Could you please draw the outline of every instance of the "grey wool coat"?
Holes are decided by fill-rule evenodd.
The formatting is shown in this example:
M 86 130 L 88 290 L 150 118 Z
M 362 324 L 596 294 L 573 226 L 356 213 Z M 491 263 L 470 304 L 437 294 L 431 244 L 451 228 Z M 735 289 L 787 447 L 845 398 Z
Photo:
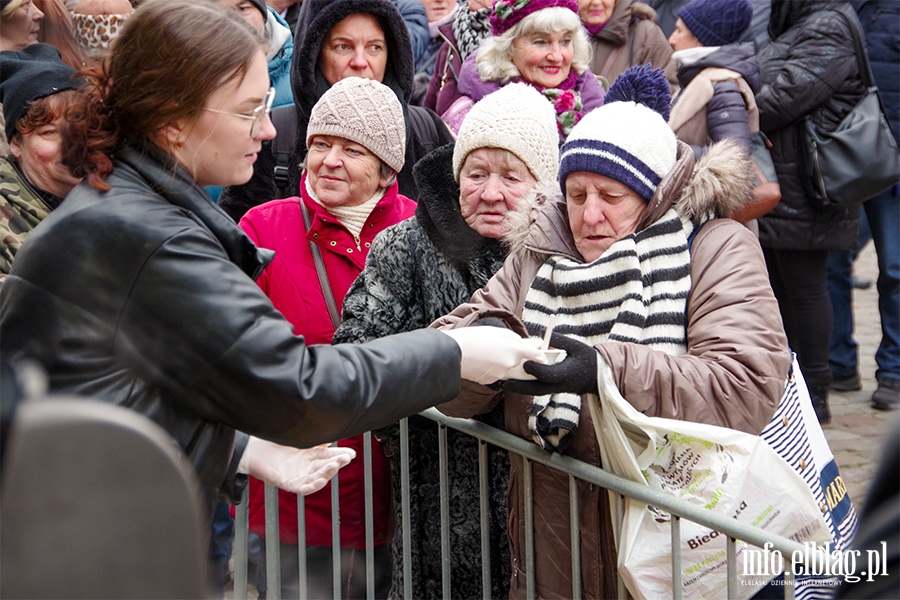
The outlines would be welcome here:
M 392 334 L 423 328 L 465 302 L 500 269 L 508 250 L 496 240 L 482 237 L 465 223 L 459 208 L 459 187 L 452 174 L 452 143 L 431 153 L 416 164 L 414 174 L 420 193 L 415 218 L 390 227 L 375 238 L 367 258 L 366 267 L 348 291 L 343 306 L 343 323 L 334 334 L 333 343 L 360 343 Z M 411 487 L 412 597 L 420 599 L 441 598 L 440 499 L 437 425 L 424 417 L 416 416 L 409 418 L 410 482 Z M 482 598 L 480 545 L 478 441 L 451 429 L 448 433 L 451 541 L 452 563 L 452 598 Z M 508 597 L 510 565 L 506 518 L 509 459 L 505 450 L 488 446 L 492 598 Z M 391 598 L 403 596 L 402 531 L 400 496 L 400 438 L 398 423 L 374 432 L 391 460 L 396 512 L 396 529 L 393 540 L 393 586 Z M 502 402 L 490 412 L 478 419 L 502 430 L 504 419 Z

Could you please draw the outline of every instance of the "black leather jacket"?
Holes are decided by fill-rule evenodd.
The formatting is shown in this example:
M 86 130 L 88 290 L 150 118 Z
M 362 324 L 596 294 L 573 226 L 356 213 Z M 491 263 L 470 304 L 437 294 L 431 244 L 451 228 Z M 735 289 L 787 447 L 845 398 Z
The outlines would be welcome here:
M 49 372 L 51 391 L 92 397 L 135 409 L 165 428 L 191 459 L 211 506 L 220 492 L 234 500 L 233 475 L 247 436 L 235 435 L 236 430 L 287 445 L 308 446 L 344 438 L 385 425 L 458 395 L 460 351 L 453 340 L 437 331 L 418 331 L 362 345 L 307 346 L 253 281 L 271 259 L 271 252 L 259 250 L 191 178 L 158 151 L 126 148 L 118 155 L 108 182 L 113 189 L 103 194 L 83 183 L 29 236 L 0 295 L 0 351 L 6 361 L 28 356 L 41 362 Z

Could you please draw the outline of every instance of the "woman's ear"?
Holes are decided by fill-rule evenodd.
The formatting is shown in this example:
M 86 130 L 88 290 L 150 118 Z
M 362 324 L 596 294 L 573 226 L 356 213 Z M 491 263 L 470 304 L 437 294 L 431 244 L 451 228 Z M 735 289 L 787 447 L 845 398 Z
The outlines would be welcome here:
M 397 178 L 397 173 L 392 171 L 391 175 L 387 178 L 381 177 L 380 182 L 380 187 L 386 189 L 393 185 Z
M 13 136 L 8 142 L 10 150 L 10 154 L 17 159 L 20 159 L 22 154 L 22 138 L 21 134 Z
M 171 149 L 180 148 L 184 146 L 186 135 L 186 128 L 177 122 L 165 126 L 161 128 L 161 136 L 163 139 L 167 148 Z

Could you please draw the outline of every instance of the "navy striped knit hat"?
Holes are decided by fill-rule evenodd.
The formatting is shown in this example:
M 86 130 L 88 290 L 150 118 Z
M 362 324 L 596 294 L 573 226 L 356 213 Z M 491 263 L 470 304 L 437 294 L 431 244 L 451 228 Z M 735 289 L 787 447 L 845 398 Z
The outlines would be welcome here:
M 561 149 L 559 180 L 564 195 L 567 175 L 577 172 L 590 172 L 608 177 L 625 185 L 645 201 L 649 202 L 661 181 L 675 165 L 677 156 L 677 144 L 675 134 L 659 111 L 668 109 L 668 85 L 663 75 L 647 67 L 632 67 L 618 78 L 607 96 L 607 103 L 585 115 L 572 130 Z M 623 100 L 611 101 L 620 96 Z

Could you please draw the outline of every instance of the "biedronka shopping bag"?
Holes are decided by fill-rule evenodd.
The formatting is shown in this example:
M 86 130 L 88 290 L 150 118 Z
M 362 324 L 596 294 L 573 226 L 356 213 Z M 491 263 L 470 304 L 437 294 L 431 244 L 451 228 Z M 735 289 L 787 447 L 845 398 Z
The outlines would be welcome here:
M 623 477 L 755 528 L 800 542 L 846 546 L 855 526 L 855 516 L 846 493 L 841 500 L 843 511 L 830 511 L 819 484 L 820 471 L 811 452 L 789 452 L 797 456 L 805 456 L 803 468 L 811 473 L 805 479 L 799 465 L 792 466 L 773 449 L 765 438 L 718 426 L 646 416 L 636 410 L 622 397 L 611 378 L 608 366 L 601 359 L 598 371 L 599 401 L 588 401 L 604 467 Z M 665 511 L 626 497 L 623 527 L 617 540 L 619 571 L 627 588 L 636 599 L 672 597 L 671 515 Z M 681 521 L 682 593 L 685 599 L 722 598 L 727 588 L 726 535 L 685 519 Z M 776 427 L 804 428 L 797 386 L 806 389 L 795 360 L 780 407 L 763 434 Z M 774 577 L 773 572 L 744 574 L 741 566 L 745 551 L 761 551 L 741 541 L 737 548 L 738 598 L 749 598 Z M 826 590 L 833 590 L 834 578 L 810 577 L 796 583 L 797 598 L 813 597 Z M 800 432 L 795 450 L 809 449 L 809 438 L 824 438 L 816 420 L 813 433 Z M 848 530 L 841 533 L 837 520 Z M 791 557 L 784 557 L 787 566 Z

